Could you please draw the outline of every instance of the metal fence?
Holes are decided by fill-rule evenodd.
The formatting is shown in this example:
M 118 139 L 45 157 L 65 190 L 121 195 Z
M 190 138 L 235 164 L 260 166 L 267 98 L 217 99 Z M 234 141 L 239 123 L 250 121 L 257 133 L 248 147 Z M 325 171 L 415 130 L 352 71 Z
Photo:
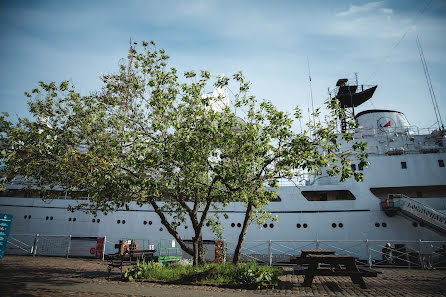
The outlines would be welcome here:
M 267 240 L 263 241 L 245 241 L 242 251 L 242 260 L 253 260 L 264 265 L 285 265 L 292 264 L 294 259 L 300 256 L 302 249 L 331 249 L 337 254 L 350 255 L 358 258 L 359 262 L 370 267 L 401 267 L 429 269 L 434 268 L 446 268 L 446 241 L 425 241 L 421 240 L 415 241 L 393 240 Z M 97 258 L 98 254 L 103 258 L 107 246 L 114 245 L 103 237 L 103 245 L 96 245 L 96 237 L 77 237 L 70 235 L 10 234 L 8 239 L 8 243 L 5 253 L 40 256 L 93 257 Z M 237 241 L 225 241 L 226 261 L 231 261 L 237 244 Z M 92 249 L 102 248 L 100 253 L 92 253 Z M 385 248 L 386 243 L 390 243 L 391 248 Z
M 8 238 L 8 242 L 6 247 L 5 254 L 27 255 L 40 256 L 52 256 L 75 257 L 84 257 L 103 258 L 106 245 L 106 236 L 101 240 L 102 237 L 83 237 L 68 235 L 52 235 L 30 234 L 10 234 Z
M 265 265 L 284 265 L 291 264 L 296 257 L 299 257 L 302 249 L 329 249 L 334 251 L 338 254 L 349 255 L 357 257 L 359 262 L 370 267 L 397 267 L 420 268 L 428 269 L 433 268 L 446 268 L 446 241 L 425 241 L 421 240 L 415 241 L 391 240 L 270 240 L 268 241 L 245 241 L 242 251 L 242 259 L 246 261 L 253 260 Z M 231 260 L 237 244 L 236 241 L 226 241 L 227 260 Z M 386 243 L 390 243 L 391 248 L 385 248 Z

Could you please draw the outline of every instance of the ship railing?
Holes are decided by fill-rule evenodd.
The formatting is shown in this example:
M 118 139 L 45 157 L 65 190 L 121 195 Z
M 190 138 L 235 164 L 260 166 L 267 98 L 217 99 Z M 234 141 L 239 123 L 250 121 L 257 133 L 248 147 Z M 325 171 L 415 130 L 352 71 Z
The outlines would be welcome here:
M 261 264 L 270 265 L 292 265 L 294 259 L 299 257 L 302 249 L 329 249 L 335 251 L 336 254 L 349 255 L 357 257 L 360 264 L 372 267 L 401 267 L 412 268 L 435 269 L 446 268 L 446 241 L 400 240 L 268 240 L 266 241 L 246 241 L 242 250 L 242 259 L 245 261 L 254 260 Z M 232 258 L 237 242 L 233 241 L 227 241 L 226 244 L 228 261 Z M 388 242 L 390 244 L 390 248 L 385 247 Z

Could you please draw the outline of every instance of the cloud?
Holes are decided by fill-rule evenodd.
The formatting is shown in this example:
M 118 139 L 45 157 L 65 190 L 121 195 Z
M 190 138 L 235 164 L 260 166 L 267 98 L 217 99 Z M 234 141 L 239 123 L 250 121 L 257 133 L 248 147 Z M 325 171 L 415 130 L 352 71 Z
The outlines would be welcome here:
M 367 3 L 363 5 L 350 5 L 349 9 L 348 10 L 337 13 L 336 16 L 342 17 L 353 16 L 361 16 L 361 15 L 373 13 L 386 14 L 388 15 L 393 13 L 393 10 L 388 8 L 383 8 L 383 1 L 378 1 L 380 2 L 373 2 Z

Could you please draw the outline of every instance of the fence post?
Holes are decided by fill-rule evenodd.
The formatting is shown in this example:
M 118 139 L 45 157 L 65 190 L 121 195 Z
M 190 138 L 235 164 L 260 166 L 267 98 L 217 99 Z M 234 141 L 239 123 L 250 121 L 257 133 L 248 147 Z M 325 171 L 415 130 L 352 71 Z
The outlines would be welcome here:
M 420 264 L 422 269 L 425 269 L 425 265 L 422 253 L 423 252 L 422 241 L 420 238 L 418 242 L 419 244 L 419 258 Z
M 372 261 L 370 249 L 369 242 L 368 238 L 366 241 L 366 247 L 367 251 L 368 263 L 370 269 L 372 266 Z
M 269 240 L 269 257 L 268 266 L 272 266 L 272 240 Z
M 106 235 L 104 235 L 103 249 L 102 252 L 102 261 L 104 261 L 105 257 L 105 251 L 106 239 Z
M 32 249 L 33 257 L 36 256 L 37 251 L 37 247 L 39 239 L 39 234 L 36 234 L 36 236 L 34 240 L 34 243 Z
M 71 240 L 72 236 L 70 233 L 69 238 L 69 240 L 67 248 L 67 251 L 66 258 L 70 258 L 69 257 L 71 246 Z

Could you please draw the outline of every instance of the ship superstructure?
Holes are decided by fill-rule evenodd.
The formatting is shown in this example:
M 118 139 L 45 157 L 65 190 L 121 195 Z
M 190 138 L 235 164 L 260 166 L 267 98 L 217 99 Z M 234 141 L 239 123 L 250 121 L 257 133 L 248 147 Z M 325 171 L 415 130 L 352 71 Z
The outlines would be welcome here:
M 382 209 L 382 203 L 392 194 L 399 194 L 409 197 L 438 212 L 446 214 L 446 136 L 444 130 L 422 130 L 411 126 L 403 113 L 398 111 L 374 109 L 355 113 L 354 109 L 372 97 L 377 86 L 367 87 L 348 83 L 347 79 L 340 79 L 333 94 L 340 102 L 342 108 L 350 108 L 358 124 L 354 132 L 354 137 L 368 143 L 369 166 L 364 168 L 357 162 L 353 162 L 352 169 L 361 171 L 364 175 L 364 182 L 356 182 L 352 178 L 340 184 L 339 178 L 331 177 L 324 173 L 307 174 L 301 186 L 291 184 L 282 186 L 277 191 L 279 199 L 271 202 L 267 208 L 273 216 L 278 215 L 280 220 L 276 222 L 269 222 L 259 228 L 256 224 L 250 226 L 247 235 L 247 240 L 435 240 L 446 240 L 444 233 L 423 226 L 423 221 L 398 215 L 390 216 Z M 11 234 L 42 234 L 55 235 L 72 234 L 76 236 L 91 237 L 107 236 L 108 241 L 117 242 L 122 238 L 149 238 L 153 241 L 170 236 L 151 207 L 131 204 L 129 210 L 122 209 L 106 215 L 100 213 L 96 216 L 82 212 L 67 212 L 68 205 L 75 205 L 78 198 L 68 197 L 61 194 L 58 199 L 44 200 L 37 197 L 27 197 L 18 185 L 10 185 L 0 199 L 0 212 L 14 215 Z M 237 203 L 233 203 L 224 210 L 228 215 L 228 219 L 223 219 L 224 226 L 223 239 L 236 241 L 244 218 L 244 206 Z M 193 234 L 192 230 L 179 225 L 178 230 L 183 238 L 192 238 Z M 203 239 L 214 240 L 214 236 L 209 227 L 205 227 Z M 342 130 L 346 129 L 344 119 L 340 119 Z M 109 245 L 107 252 L 113 251 L 114 247 Z

